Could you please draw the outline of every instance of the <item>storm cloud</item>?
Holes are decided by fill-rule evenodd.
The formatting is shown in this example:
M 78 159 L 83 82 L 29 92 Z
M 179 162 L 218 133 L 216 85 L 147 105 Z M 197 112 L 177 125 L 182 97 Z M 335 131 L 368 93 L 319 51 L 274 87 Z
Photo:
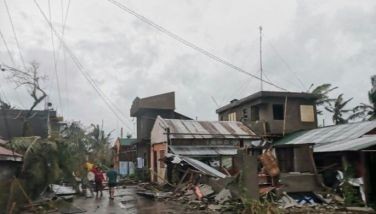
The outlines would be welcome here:
M 50 78 L 44 83 L 54 107 L 68 120 L 81 120 L 84 124 L 101 123 L 103 118 L 107 130 L 118 129 L 123 126 L 135 127 L 128 111 L 133 99 L 138 96 L 143 97 L 171 91 L 176 91 L 177 111 L 193 118 L 204 120 L 217 120 L 215 110 L 218 104 L 223 105 L 235 98 L 240 98 L 260 90 L 259 81 L 229 68 L 197 52 L 170 38 L 104 0 L 76 0 L 71 2 L 64 38 L 69 47 L 100 88 L 122 112 L 128 118 L 125 125 L 114 116 L 80 72 L 67 54 L 64 67 L 63 52 L 58 39 L 54 38 L 55 48 L 58 55 L 58 72 L 63 105 L 59 104 L 53 60 L 50 30 L 32 1 L 8 0 L 10 10 L 23 55 L 27 62 L 34 60 L 40 63 L 40 70 Z M 332 94 L 344 93 L 347 98 L 354 97 L 351 106 L 367 101 L 367 92 L 371 87 L 369 77 L 375 73 L 376 61 L 375 55 L 376 51 L 376 1 L 370 1 L 249 1 L 175 1 L 171 0 L 151 1 L 129 1 L 121 0 L 124 4 L 189 41 L 213 53 L 254 74 L 259 76 L 259 25 L 263 25 L 263 62 L 266 78 L 272 82 L 291 91 L 306 91 L 311 84 L 331 83 L 340 88 Z M 17 88 L 2 75 L 0 77 L 1 95 L 14 105 L 21 107 L 30 105 L 30 100 L 24 89 Z M 16 61 L 16 67 L 22 66 L 3 1 L 0 5 L 0 28 Z M 51 1 L 52 19 L 55 28 L 61 32 L 61 1 Z M 12 65 L 3 43 L 0 43 L 0 62 Z M 47 0 L 39 0 L 43 10 L 48 14 Z M 265 90 L 278 90 L 275 88 L 264 84 Z M 330 123 L 330 116 L 325 114 L 326 124 Z M 65 7 L 69 0 L 62 0 Z M 129 127 L 127 132 L 132 132 Z

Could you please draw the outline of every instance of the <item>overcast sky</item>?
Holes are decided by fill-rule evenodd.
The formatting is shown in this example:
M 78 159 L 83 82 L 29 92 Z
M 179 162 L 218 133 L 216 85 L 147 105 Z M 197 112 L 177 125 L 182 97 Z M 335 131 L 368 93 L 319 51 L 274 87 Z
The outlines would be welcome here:
M 15 0 L 7 0 L 22 54 L 26 62 L 36 61 L 40 63 L 40 71 L 48 76 L 48 80 L 43 83 L 55 108 L 67 120 L 81 120 L 84 124 L 101 123 L 103 118 L 106 131 L 116 129 L 114 137 L 118 134 L 121 126 L 128 132 L 132 132 L 133 122 L 129 115 L 130 106 L 135 96 L 143 97 L 171 91 L 176 91 L 176 111 L 191 117 L 203 120 L 216 120 L 216 102 L 221 106 L 236 98 L 241 98 L 258 91 L 260 87 L 259 81 L 236 71 L 205 56 L 183 45 L 144 23 L 105 0 L 71 0 L 64 34 L 65 42 L 102 91 L 109 97 L 126 118 L 124 124 L 116 118 L 80 72 L 67 53 L 65 63 L 63 59 L 63 49 L 58 39 L 54 37 L 55 52 L 62 100 L 62 106 L 59 103 L 54 65 L 51 31 L 33 1 Z M 176 0 L 147 1 L 143 0 L 118 0 L 118 1 L 174 33 L 255 75 L 259 75 L 259 26 L 263 25 L 263 67 L 268 80 L 290 91 L 306 91 L 311 84 L 331 83 L 339 88 L 333 95 L 344 93 L 346 98 L 355 97 L 348 107 L 354 106 L 361 102 L 367 102 L 367 92 L 371 87 L 370 76 L 376 73 L 376 0 L 335 1 L 319 0 L 303 1 L 276 1 Z M 15 89 L 14 85 L 6 79 L 6 73 L 0 73 L 0 91 L 2 96 L 15 106 L 22 107 L 30 106 L 31 102 L 24 88 Z M 15 60 L 16 67 L 22 68 L 21 61 L 5 6 L 4 1 L 0 2 L 0 28 Z M 66 15 L 68 0 L 51 0 L 52 25 L 61 33 L 62 29 L 62 7 Z M 0 40 L 0 63 L 12 64 L 3 42 Z M 48 0 L 38 0 L 48 17 Z M 279 90 L 274 87 L 263 84 L 265 90 Z M 330 123 L 328 115 L 325 123 Z

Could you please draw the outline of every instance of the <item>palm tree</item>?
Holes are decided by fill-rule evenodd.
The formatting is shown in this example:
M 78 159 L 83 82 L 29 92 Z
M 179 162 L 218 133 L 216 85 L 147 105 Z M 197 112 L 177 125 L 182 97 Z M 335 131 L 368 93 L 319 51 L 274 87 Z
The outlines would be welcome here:
M 315 95 L 319 98 L 316 101 L 316 105 L 317 107 L 322 106 L 326 107 L 336 100 L 337 99 L 330 98 L 329 95 L 330 92 L 338 88 L 339 87 L 334 87 L 330 84 L 327 83 L 319 85 L 313 89 L 314 85 L 315 84 L 311 84 L 311 85 L 307 92 Z M 322 111 L 321 110 L 317 110 L 317 114 L 322 115 Z
M 349 112 L 353 112 L 353 109 L 345 109 L 345 107 L 353 98 L 346 100 L 343 99 L 343 94 L 340 94 L 335 100 L 333 105 L 326 106 L 325 109 L 330 112 L 333 113 L 332 119 L 335 124 L 343 124 L 348 122 L 348 120 L 353 119 L 353 118 L 355 116 L 351 115 L 346 119 L 345 119 L 343 114 L 345 114 Z
M 366 120 L 375 120 L 376 118 L 376 89 L 374 88 L 368 92 L 368 94 L 369 104 L 362 103 L 354 108 L 354 112 L 360 117 Z

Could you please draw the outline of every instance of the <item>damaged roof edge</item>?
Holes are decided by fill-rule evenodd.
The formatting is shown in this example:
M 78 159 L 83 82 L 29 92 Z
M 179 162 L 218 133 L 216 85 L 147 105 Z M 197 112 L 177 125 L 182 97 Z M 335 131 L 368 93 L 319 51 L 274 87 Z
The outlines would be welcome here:
M 221 172 L 210 166 L 198 160 L 184 156 L 179 156 L 180 158 L 188 164 L 200 171 L 207 175 L 220 178 L 226 178 L 227 176 Z
M 182 160 L 183 161 L 194 168 L 198 170 L 204 174 L 210 176 L 220 178 L 225 178 L 228 176 L 226 175 L 214 168 L 196 159 L 195 159 L 185 156 L 178 155 L 176 154 L 169 153 L 165 156 L 168 157 L 172 157 L 173 159 L 171 162 L 175 164 L 180 164 Z

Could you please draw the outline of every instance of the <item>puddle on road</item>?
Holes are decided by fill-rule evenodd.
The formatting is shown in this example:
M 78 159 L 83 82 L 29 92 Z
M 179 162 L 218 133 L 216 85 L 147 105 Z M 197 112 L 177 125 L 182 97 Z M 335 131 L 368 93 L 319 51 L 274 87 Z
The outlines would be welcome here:
M 108 191 L 104 191 L 104 195 L 101 199 L 79 197 L 75 199 L 72 204 L 73 206 L 84 209 L 88 212 L 85 213 L 96 213 L 100 214 L 109 213 L 113 214 L 114 213 L 144 214 L 148 214 L 152 213 L 154 214 L 183 213 L 207 213 L 207 212 L 189 209 L 187 206 L 175 201 L 160 201 L 143 197 L 136 194 L 137 188 L 136 186 L 131 186 L 124 189 L 120 188 L 116 189 L 115 194 L 115 200 L 109 200 Z

